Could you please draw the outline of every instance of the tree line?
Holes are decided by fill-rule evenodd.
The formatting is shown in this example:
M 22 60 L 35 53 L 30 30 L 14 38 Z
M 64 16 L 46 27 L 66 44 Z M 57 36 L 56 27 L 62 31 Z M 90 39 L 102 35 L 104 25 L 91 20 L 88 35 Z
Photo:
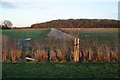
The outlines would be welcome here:
M 120 26 L 120 21 L 116 20 L 102 19 L 68 19 L 66 20 L 62 19 L 64 20 L 58 19 L 60 20 L 53 20 L 48 22 L 40 23 L 33 24 L 32 23 L 31 28 L 119 28 Z

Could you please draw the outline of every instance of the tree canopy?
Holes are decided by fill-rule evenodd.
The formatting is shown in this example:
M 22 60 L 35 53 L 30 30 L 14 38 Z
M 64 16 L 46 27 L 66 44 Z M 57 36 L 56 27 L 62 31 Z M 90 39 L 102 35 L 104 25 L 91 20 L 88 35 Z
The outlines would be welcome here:
M 0 22 L 0 28 L 5 29 L 9 29 L 13 28 L 13 26 L 12 22 L 8 20 L 3 20 L 5 21 Z
M 102 19 L 72 19 L 62 20 L 58 19 L 60 20 L 53 20 L 48 22 L 40 23 L 33 24 L 32 23 L 31 28 L 119 28 L 120 26 L 120 21 L 116 20 Z

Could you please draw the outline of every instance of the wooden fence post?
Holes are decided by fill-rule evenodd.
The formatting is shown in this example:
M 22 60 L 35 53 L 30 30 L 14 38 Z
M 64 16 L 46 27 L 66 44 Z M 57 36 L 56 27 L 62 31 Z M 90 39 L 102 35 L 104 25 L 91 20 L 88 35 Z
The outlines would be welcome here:
M 79 47 L 80 39 L 76 38 L 74 40 L 74 62 L 78 62 L 79 60 Z

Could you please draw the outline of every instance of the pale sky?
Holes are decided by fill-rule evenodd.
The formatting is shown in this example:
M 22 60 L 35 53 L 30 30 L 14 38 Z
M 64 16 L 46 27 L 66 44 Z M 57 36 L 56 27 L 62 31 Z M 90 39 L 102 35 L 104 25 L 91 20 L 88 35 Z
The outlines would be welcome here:
M 13 25 L 18 27 L 22 26 L 23 27 L 30 26 L 31 24 L 44 22 L 52 20 L 61 19 L 72 19 L 70 18 L 77 19 L 96 19 L 118 19 L 118 1 L 120 0 L 0 0 L 0 21 L 5 20 L 10 20 L 13 24 Z

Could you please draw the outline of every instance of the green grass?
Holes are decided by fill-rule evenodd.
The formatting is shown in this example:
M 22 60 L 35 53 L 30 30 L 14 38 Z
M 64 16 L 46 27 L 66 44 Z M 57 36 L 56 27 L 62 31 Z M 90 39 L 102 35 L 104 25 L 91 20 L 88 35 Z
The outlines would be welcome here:
M 86 34 L 88 37 L 89 35 L 91 39 L 96 39 L 101 38 L 105 40 L 110 40 L 114 38 L 115 39 L 119 38 L 118 37 L 118 33 L 117 32 L 113 32 L 103 33 L 97 33 L 91 32 L 87 33 L 89 32 L 83 32 L 85 33 L 80 33 L 79 35 L 80 39 L 85 39 L 86 37 L 85 38 Z
M 8 29 L 10 30 L 2 30 L 2 34 L 5 35 L 10 36 L 8 37 L 16 39 L 25 38 L 39 38 L 47 34 L 50 30 L 51 29 L 12 29 L 14 30 Z
M 90 29 L 76 30 L 72 32 L 79 33 L 78 37 L 82 40 L 87 39 L 96 39 L 101 40 L 99 39 L 113 41 L 118 39 L 118 30 L 113 28 L 114 29 L 96 29 L 92 28 L 94 29 Z M 9 36 L 11 39 L 21 39 L 28 38 L 32 38 L 32 40 L 35 40 L 43 38 L 50 32 L 50 29 L 12 29 L 14 30 L 8 29 L 10 30 L 2 30 L 2 34 L 5 35 Z M 86 37 L 87 34 L 88 37 Z
M 50 29 L 14 29 L 10 30 L 12 29 L 8 29 L 6 30 L 2 30 L 2 34 L 8 36 L 10 40 L 11 39 L 20 41 L 27 38 L 31 38 L 32 39 L 28 42 L 33 42 L 37 40 L 44 43 L 47 41 L 47 35 L 50 31 Z
M 36 38 L 36 37 L 40 38 L 40 36 L 47 34 L 50 32 L 50 29 L 11 29 L 13 30 L 9 29 L 5 29 L 7 30 L 2 30 L 2 34 L 5 35 L 9 36 L 11 38 L 24 38 L 29 37 Z M 111 31 L 111 28 L 109 32 L 109 29 L 93 29 L 95 28 L 88 30 L 86 29 L 82 30 L 78 30 L 72 31 L 80 34 L 77 36 L 81 38 L 79 39 L 84 39 L 86 35 L 91 37 L 92 38 L 97 38 L 101 37 L 108 40 L 109 39 L 113 38 L 117 38 L 118 36 L 118 30 L 113 28 Z
M 99 39 L 112 41 L 115 40 L 119 39 L 118 38 L 118 29 L 114 28 L 112 29 L 106 28 L 108 29 L 92 29 L 88 30 L 86 29 L 85 31 L 81 31 L 79 35 L 77 36 L 82 40 L 83 40 L 87 38 L 90 39 L 96 39 L 101 40 Z
M 99 63 L 69 63 L 71 62 L 67 63 L 28 63 L 30 62 L 23 63 L 25 62 L 18 63 L 14 63 L 11 62 L 7 63 L 3 63 L 3 74 L 2 72 L 3 78 L 119 78 L 118 75 L 118 63 L 113 62 L 111 63 L 101 63 L 103 62 Z

